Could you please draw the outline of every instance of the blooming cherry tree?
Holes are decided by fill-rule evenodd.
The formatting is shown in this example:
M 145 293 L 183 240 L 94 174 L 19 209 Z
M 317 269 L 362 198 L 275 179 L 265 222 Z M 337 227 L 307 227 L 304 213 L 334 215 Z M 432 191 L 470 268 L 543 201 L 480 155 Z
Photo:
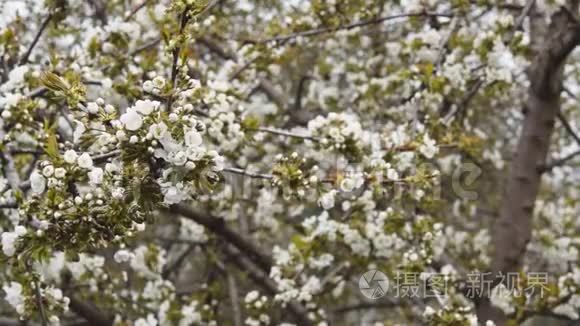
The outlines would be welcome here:
M 156 1 L 0 0 L 0 282 L 3 292 L 0 323 L 42 325 L 176 325 L 358 325 L 362 324 L 517 325 L 542 319 L 580 321 L 579 204 L 577 161 L 580 145 L 578 118 L 580 15 L 576 0 L 398 0 L 294 0 L 290 1 L 166 0 Z M 369 300 L 361 290 L 368 271 L 380 272 L 388 282 L 367 284 L 376 296 Z M 401 291 L 406 287 L 422 288 L 414 295 Z

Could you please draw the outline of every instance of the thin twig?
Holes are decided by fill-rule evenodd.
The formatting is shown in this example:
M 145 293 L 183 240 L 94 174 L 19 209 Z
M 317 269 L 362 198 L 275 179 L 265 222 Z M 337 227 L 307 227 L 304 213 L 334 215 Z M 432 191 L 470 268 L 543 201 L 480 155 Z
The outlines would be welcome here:
M 447 36 L 441 41 L 440 46 L 439 54 L 438 55 L 435 66 L 439 68 L 443 63 L 445 61 L 446 55 L 449 49 L 448 44 L 455 31 L 458 26 L 459 17 L 455 16 L 452 19 L 449 29 L 449 32 Z
M 17 206 L 16 202 L 7 202 L 9 203 L 1 204 L 0 205 L 0 209 L 13 209 L 18 208 L 18 204 Z
M 558 119 L 565 129 L 574 139 L 578 144 L 579 146 L 580 144 L 580 137 L 574 130 L 563 114 L 560 111 L 557 116 Z
M 179 55 L 181 51 L 181 47 L 178 45 L 172 50 L 172 57 L 171 80 L 171 84 L 173 89 L 175 89 L 177 84 L 178 64 L 179 59 Z M 188 10 L 190 9 L 186 7 L 181 15 L 180 21 L 180 25 L 179 36 L 182 36 L 185 28 L 189 19 Z M 170 112 L 173 100 L 173 96 L 169 96 L 167 103 L 167 107 Z
M 523 25 L 525 18 L 529 15 L 532 8 L 535 3 L 535 0 L 528 0 L 528 1 L 520 14 L 516 20 L 513 30 L 513 34 L 520 29 Z
M 256 131 L 264 132 L 273 134 L 283 136 L 302 139 L 308 140 L 316 142 L 319 142 L 319 139 L 315 137 L 307 135 L 302 135 L 296 134 L 283 130 L 265 127 L 261 127 L 256 129 Z
M 181 49 L 179 46 L 175 46 L 177 47 L 173 50 L 172 56 L 173 55 L 172 67 L 171 76 L 171 82 L 174 88 L 176 85 L 176 81 L 178 66 L 177 68 L 179 55 Z M 181 36 L 189 19 L 189 16 L 187 12 L 189 8 L 186 8 L 182 14 L 181 13 L 179 35 Z
M 44 87 L 39 87 L 26 94 L 25 97 L 30 98 L 35 98 L 44 95 L 47 91 L 48 93 L 48 89 Z
M 228 168 L 224 168 L 223 172 L 227 172 L 237 174 L 254 178 L 263 179 L 271 180 L 274 176 L 266 174 L 254 173 L 242 169 L 230 167 Z
M 580 155 L 580 150 L 578 150 L 574 152 L 570 154 L 569 154 L 562 158 L 554 161 L 550 163 L 548 163 L 542 167 L 540 169 L 541 172 L 546 172 L 550 171 L 555 168 L 563 165 L 574 158 Z
M 110 152 L 98 155 L 92 157 L 93 161 L 96 163 L 101 163 L 106 161 L 110 158 L 114 157 L 120 154 L 122 152 L 119 150 L 114 150 Z
M 247 69 L 257 60 L 257 58 L 253 58 L 255 59 L 250 60 L 244 64 L 236 71 L 235 71 L 229 79 L 229 81 L 233 81 L 234 80 L 238 77 Z
M 52 14 L 49 14 L 43 22 L 35 37 L 30 45 L 28 49 L 21 59 L 19 63 L 21 65 L 26 64 L 28 60 L 28 59 L 39 40 L 42 34 L 52 19 Z
M 441 13 L 433 13 L 422 12 L 418 13 L 406 13 L 376 18 L 374 19 L 359 21 L 349 24 L 333 28 L 329 27 L 325 27 L 309 30 L 288 35 L 280 36 L 275 37 L 258 41 L 246 40 L 246 43 L 271 43 L 269 42 L 283 43 L 289 40 L 301 37 L 311 37 L 332 32 L 343 30 L 349 30 L 354 28 L 377 24 L 390 20 L 401 18 L 422 17 L 442 17 L 449 18 L 453 17 L 453 14 Z
M 550 171 L 555 168 L 563 165 L 580 154 L 580 150 L 572 153 L 560 159 L 554 161 L 543 166 L 539 171 L 546 172 Z M 580 137 L 574 130 L 564 115 L 560 112 L 558 112 L 557 117 L 560 122 L 564 128 L 571 137 L 580 145 Z M 567 87 L 563 87 L 563 91 L 571 97 L 576 100 L 578 100 L 575 94 L 570 91 Z
M 130 57 L 132 57 L 155 46 L 159 44 L 160 44 L 161 40 L 162 39 L 158 38 L 154 40 L 141 46 L 130 53 Z
M 144 0 L 142 3 L 137 6 L 125 17 L 124 21 L 126 22 L 128 21 L 134 16 L 143 8 L 149 3 L 149 0 Z
M 42 300 L 42 296 L 38 282 L 35 278 L 33 281 L 35 289 L 35 293 L 36 301 L 38 306 L 42 324 L 43 326 L 47 326 L 48 324 L 48 319 L 45 310 L 44 305 Z
M 451 110 L 448 115 L 443 118 L 443 123 L 448 124 L 456 113 L 462 113 L 481 88 L 485 83 L 484 78 L 479 77 L 474 84 L 465 95 L 457 105 L 456 104 L 455 110 Z M 493 83 L 496 81 L 492 82 Z
M 180 268 L 185 261 L 185 260 L 193 251 L 197 245 L 193 243 L 189 245 L 186 249 L 173 263 L 166 265 L 161 274 L 162 278 L 164 279 L 168 278 L 171 274 L 173 272 Z

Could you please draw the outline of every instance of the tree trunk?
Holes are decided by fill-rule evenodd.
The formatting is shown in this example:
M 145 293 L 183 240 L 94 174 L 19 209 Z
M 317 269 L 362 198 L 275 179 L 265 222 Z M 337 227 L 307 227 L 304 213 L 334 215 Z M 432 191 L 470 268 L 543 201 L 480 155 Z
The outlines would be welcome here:
M 541 23 L 544 17 L 532 18 L 532 29 L 544 25 L 542 30 L 531 31 L 536 52 L 529 70 L 530 84 L 524 110 L 525 116 L 523 127 L 508 178 L 500 214 L 492 229 L 492 238 L 495 248 L 492 258 L 491 269 L 492 277 L 496 278 L 500 273 L 517 272 L 521 270 L 527 245 L 532 235 L 532 219 L 535 201 L 539 190 L 543 166 L 549 149 L 551 136 L 553 132 L 555 120 L 560 109 L 560 95 L 562 88 L 562 69 L 566 58 L 579 42 L 580 35 L 576 21 L 567 9 L 563 8 L 553 15 L 549 27 Z M 483 298 L 477 305 L 477 313 L 480 321 L 493 320 L 498 325 L 505 325 L 506 317 L 502 312 L 491 305 L 488 298 Z M 539 35 L 547 35 L 545 39 Z

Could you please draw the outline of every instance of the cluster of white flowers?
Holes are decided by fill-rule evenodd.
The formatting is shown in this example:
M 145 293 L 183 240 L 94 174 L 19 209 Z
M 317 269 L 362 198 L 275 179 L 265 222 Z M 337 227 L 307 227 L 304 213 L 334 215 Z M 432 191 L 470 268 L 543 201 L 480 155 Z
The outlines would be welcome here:
M 202 322 L 202 317 L 199 311 L 198 310 L 198 301 L 194 301 L 189 304 L 182 307 L 181 310 L 182 317 L 179 322 L 179 326 L 184 326 L 198 324 Z
M 300 281 L 304 281 L 301 286 L 297 286 L 297 281 L 294 279 L 284 277 L 279 266 L 273 266 L 270 272 L 270 277 L 276 282 L 279 293 L 275 295 L 274 300 L 287 303 L 295 300 L 301 302 L 308 302 L 312 300 L 314 296 L 321 291 L 321 282 L 319 278 L 315 276 L 311 276 L 306 278 L 302 277 Z
M 514 303 L 511 301 L 513 300 L 512 295 L 513 291 L 509 289 L 503 284 L 500 284 L 495 287 L 492 290 L 490 298 L 492 305 L 499 308 L 507 314 L 512 314 L 515 310 Z
M 260 314 L 257 320 L 251 317 L 248 317 L 244 322 L 245 324 L 249 326 L 253 326 L 270 325 L 270 318 L 268 315 L 264 314 Z
M 225 311 L 219 280 L 194 280 L 191 288 L 181 289 L 184 274 L 198 275 L 199 266 L 227 271 L 239 284 L 229 292 L 248 291 L 240 317 L 249 325 L 283 324 L 280 309 L 303 307 L 308 319 L 325 326 L 325 312 L 317 307 L 329 299 L 348 304 L 357 298 L 347 288 L 350 274 L 373 267 L 422 269 L 460 277 L 464 270 L 489 265 L 490 233 L 475 218 L 475 206 L 460 199 L 454 204 L 429 195 L 429 177 L 409 172 L 414 164 L 437 159 L 448 173 L 469 154 L 501 170 L 514 137 L 503 137 L 520 123 L 521 92 L 526 84 L 531 22 L 558 10 L 565 0 L 540 0 L 521 26 L 516 26 L 517 6 L 526 6 L 525 0 L 481 4 L 477 1 L 401 0 L 370 7 L 365 1 L 274 1 L 268 7 L 244 0 L 225 10 L 194 0 L 166 0 L 135 7 L 115 2 L 89 5 L 80 0 L 37 2 L 0 2 L 0 148 L 3 152 L 0 185 L 1 246 L 6 259 L 3 286 L 7 301 L 23 319 L 38 310 L 30 277 L 39 274 L 40 292 L 50 322 L 56 325 L 69 304 L 60 288 L 71 274 L 69 290 L 105 313 L 115 315 L 115 323 L 141 326 L 218 324 L 208 320 Z M 534 232 L 528 251 L 558 275 L 574 271 L 559 278 L 559 304 L 552 312 L 577 320 L 580 307 L 578 270 L 573 266 L 578 255 L 576 188 L 561 199 L 538 203 Z M 270 274 L 277 291 L 269 299 L 236 274 L 222 251 L 213 248 L 225 238 L 196 222 L 194 217 L 169 219 L 149 232 L 133 237 L 167 205 L 190 205 L 208 216 L 220 217 L 219 226 L 237 233 L 274 261 Z M 425 321 L 477 326 L 471 305 L 460 299 L 455 307 L 425 308 Z M 241 198 L 232 184 L 220 185 L 222 171 L 229 177 L 259 180 L 264 187 Z M 559 191 L 574 168 L 556 169 L 542 194 Z M 578 91 L 576 56 L 564 73 L 570 93 Z M 508 313 L 520 308 L 495 292 L 492 302 Z M 576 152 L 575 141 L 567 136 L 556 142 L 563 154 Z M 30 252 L 33 270 L 19 274 L 20 259 Z M 572 118 L 575 105 L 569 95 L 561 111 Z M 167 278 L 167 261 L 179 263 L 184 263 Z M 239 249 L 243 260 L 255 264 L 255 256 Z M 454 264 L 438 267 L 448 253 Z M 511 108 L 484 115 L 488 107 Z M 356 172 L 337 167 L 357 163 Z M 411 194 L 384 198 L 401 189 Z M 486 141 L 481 156 L 478 140 Z M 239 168 L 225 168 L 226 160 Z M 438 160 L 451 151 L 453 158 Z M 257 38 L 239 42 L 239 36 Z M 163 247 L 146 241 L 168 243 Z
M 152 251 L 150 247 L 140 246 L 135 249 L 130 257 L 130 265 L 132 269 L 140 275 L 144 277 L 155 279 L 160 278 L 160 274 L 164 267 L 166 263 L 166 253 L 163 249 L 155 247 L 155 251 Z
M 321 206 L 326 210 L 332 209 L 335 205 L 335 197 L 337 193 L 337 191 L 335 190 L 331 190 L 321 195 L 318 202 L 320 206 Z
M 297 152 L 293 152 L 290 156 L 285 156 L 281 154 L 276 155 L 275 160 L 275 164 L 272 170 L 273 176 L 271 180 L 272 185 L 279 188 L 285 197 L 295 196 L 299 198 L 304 198 L 307 192 L 311 190 L 313 185 L 319 181 L 316 175 L 313 174 L 319 169 L 316 165 L 309 169 L 308 170 L 306 165 L 307 161 L 306 158 L 301 158 Z
M 4 299 L 15 309 L 18 314 L 23 315 L 25 312 L 25 301 L 26 299 L 22 293 L 23 289 L 22 285 L 19 283 L 13 281 L 4 285 L 3 289 L 6 294 Z
M 416 63 L 423 62 L 427 62 L 436 63 L 439 58 L 440 54 L 441 39 L 443 38 L 439 31 L 431 28 L 425 28 L 424 30 L 417 33 L 410 33 L 406 38 L 408 45 L 405 52 L 414 57 Z M 420 44 L 419 48 L 416 47 Z
M 51 286 L 47 288 L 41 290 L 41 294 L 46 302 L 48 309 L 53 310 L 57 307 L 63 311 L 68 311 L 69 307 L 70 299 L 63 294 L 62 290 Z M 51 316 L 53 321 L 58 321 L 57 316 Z
M 391 216 L 393 211 L 392 209 L 388 209 L 387 212 L 380 212 L 376 214 L 376 218 L 371 217 L 375 214 L 369 214 L 367 220 L 365 227 L 365 231 L 366 235 L 372 242 L 374 250 L 373 254 L 379 257 L 388 258 L 399 253 L 406 245 L 406 242 L 401 239 L 396 233 L 388 234 L 384 232 L 385 226 L 385 221 Z
M 565 316 L 573 320 L 579 319 L 580 303 L 580 269 L 574 267 L 573 271 L 561 276 L 558 280 L 558 289 L 559 287 L 558 300 L 563 301 L 563 302 L 553 309 L 554 313 Z
M 578 224 L 576 217 L 578 213 L 578 205 L 567 202 L 565 198 L 561 197 L 556 200 L 550 201 L 539 200 L 537 204 L 535 213 L 536 223 L 539 227 L 535 230 L 533 236 L 538 240 L 530 242 L 527 249 L 543 259 L 551 271 L 561 273 L 565 273 L 569 268 L 569 264 L 578 254 L 578 246 L 580 243 L 580 239 L 573 230 Z
M 153 314 L 148 314 L 146 318 L 140 318 L 134 321 L 133 325 L 136 326 L 156 326 L 158 325 L 158 321 L 157 320 Z
M 158 110 L 160 106 L 160 102 L 156 101 L 146 100 L 138 100 L 133 107 L 128 108 L 126 112 L 120 117 L 119 121 L 122 123 L 124 128 L 129 131 L 136 131 L 140 129 L 143 125 L 143 119 Z M 124 139 L 125 134 L 121 131 L 117 131 L 117 138 Z M 138 138 L 133 138 L 133 136 L 128 140 L 133 143 L 138 142 Z
M 440 259 L 444 252 L 451 253 L 455 255 L 464 255 L 468 253 L 478 253 L 476 254 L 471 254 L 472 258 L 468 260 L 471 265 L 476 266 L 489 263 L 490 259 L 488 249 L 490 238 L 489 231 L 485 229 L 480 230 L 475 234 L 453 228 L 452 226 L 448 226 L 443 229 L 441 224 L 437 223 L 434 225 L 433 244 L 433 253 L 434 259 Z
M 111 120 L 111 125 L 115 128 L 113 140 L 124 150 L 144 145 L 147 149 L 147 154 L 168 163 L 161 172 L 158 181 L 166 204 L 174 204 L 191 198 L 197 191 L 191 181 L 195 172 L 197 178 L 218 179 L 217 173 L 223 169 L 224 159 L 217 152 L 202 146 L 202 136 L 206 128 L 204 123 L 193 115 L 194 108 L 190 103 L 174 108 L 167 116 L 159 101 L 145 100 L 138 100 L 120 116 L 119 120 Z M 89 178 L 91 183 L 98 184 L 102 182 L 103 172 L 100 168 L 89 171 Z M 150 83 L 146 82 L 143 86 L 147 91 L 150 85 L 154 89 L 161 89 L 165 84 L 164 78 L 156 77 Z M 84 154 L 78 158 L 79 167 L 90 168 L 92 164 Z M 88 103 L 87 108 L 97 110 L 99 103 Z M 73 161 L 77 157 L 65 154 L 66 162 Z M 116 194 L 121 198 L 123 190 L 117 189 Z M 184 97 L 186 92 L 181 92 L 180 98 Z
M 79 156 L 74 150 L 67 150 L 63 156 L 66 165 L 60 166 L 55 168 L 50 161 L 44 161 L 40 163 L 40 171 L 37 170 L 33 171 L 30 177 L 31 187 L 32 191 L 36 194 L 42 194 L 47 188 L 52 188 L 63 187 L 65 184 L 65 177 L 76 167 L 86 170 L 89 170 L 88 175 L 92 184 L 100 184 L 103 179 L 103 170 L 99 168 L 94 168 L 92 159 L 89 153 L 84 153 Z
M 204 243 L 208 241 L 208 236 L 206 233 L 205 228 L 201 225 L 189 219 L 184 218 L 180 218 L 181 227 L 179 231 L 180 239 L 188 240 L 200 243 Z
M 308 264 L 311 268 L 319 270 L 323 269 L 327 267 L 331 266 L 334 261 L 334 257 L 333 255 L 328 253 L 323 253 L 325 254 L 322 254 L 317 257 L 310 257 L 308 260 Z
M 326 117 L 318 116 L 308 122 L 308 129 L 313 137 L 319 138 L 320 143 L 323 147 L 333 151 L 340 152 L 345 154 L 349 151 L 353 151 L 360 150 L 365 144 L 366 138 L 361 125 L 356 115 L 348 113 L 337 113 L 331 112 Z
M 167 131 L 159 141 L 162 147 L 155 150 L 155 157 L 164 159 L 166 162 L 170 162 L 173 166 L 163 171 L 162 176 L 158 181 L 164 195 L 164 202 L 167 204 L 174 204 L 191 198 L 196 190 L 190 185 L 186 184 L 181 180 L 177 179 L 184 171 L 192 171 L 202 164 L 210 164 L 210 168 L 202 171 L 208 178 L 218 179 L 217 173 L 224 169 L 224 158 L 215 151 L 209 150 L 201 146 L 201 137 L 198 131 L 194 127 L 185 131 L 184 138 L 184 142 L 176 142 Z
M 364 183 L 365 181 L 364 177 L 364 173 L 361 171 L 347 171 L 345 176 L 340 182 L 340 190 L 343 192 L 347 193 L 351 192 L 356 189 L 360 188 Z
M 427 322 L 436 322 L 439 320 L 445 320 L 450 322 L 468 326 L 477 326 L 479 325 L 477 316 L 473 313 L 469 307 L 463 307 L 459 309 L 455 309 L 448 304 L 440 309 L 436 310 L 430 306 L 426 306 L 423 312 L 423 316 Z M 487 321 L 484 326 L 495 326 L 495 324 L 491 321 Z
M 342 241 L 347 245 L 348 245 L 354 254 L 362 256 L 368 256 L 370 252 L 370 241 L 363 237 L 358 230 L 354 229 L 348 224 L 335 221 L 330 219 L 328 212 L 324 211 L 318 216 L 313 216 L 306 219 L 303 223 L 303 225 L 308 232 L 308 241 L 313 241 L 319 237 L 323 237 L 331 242 Z
M 223 94 L 219 94 L 215 99 L 217 103 L 217 107 L 209 113 L 209 117 L 206 119 L 207 123 L 207 132 L 210 137 L 221 144 L 223 151 L 227 152 L 235 150 L 241 143 L 245 137 L 245 134 L 239 122 L 237 121 L 236 116 L 240 112 L 231 112 L 234 108 Z
M 26 227 L 20 225 L 16 225 L 13 232 L 3 232 L 1 236 L 2 250 L 5 255 L 9 257 L 13 256 L 16 251 L 16 241 L 27 233 Z
M 258 200 L 257 201 L 255 210 L 251 211 L 250 212 L 254 222 L 258 226 L 263 227 L 274 230 L 279 226 L 279 222 L 276 218 L 277 215 L 284 212 L 284 206 L 277 200 L 279 199 L 276 193 L 271 191 L 271 189 L 264 188 L 259 190 Z
M 430 138 L 428 134 L 423 135 L 423 142 L 419 148 L 420 153 L 426 157 L 426 158 L 430 159 L 432 158 L 438 153 L 439 149 L 436 144 L 436 141 L 431 138 Z
M 100 276 L 105 275 L 103 270 L 105 263 L 105 258 L 101 256 L 95 255 L 89 255 L 82 253 L 78 255 L 79 257 L 78 261 L 67 262 L 65 265 L 70 272 L 74 280 L 80 280 L 88 274 L 98 279 Z
M 24 316 L 26 313 L 26 305 L 32 302 L 33 298 L 26 297 L 24 293 L 24 288 L 22 284 L 17 282 L 12 281 L 2 287 L 5 293 L 5 299 L 16 311 L 19 315 Z M 51 286 L 50 287 L 38 289 L 44 301 L 44 308 L 48 311 L 55 311 L 56 309 L 67 312 L 70 301 L 68 297 L 64 296 L 62 290 Z M 58 324 L 59 318 L 55 315 L 49 315 L 48 317 L 52 323 Z
M 160 76 L 156 76 L 158 77 L 153 78 L 153 80 L 147 80 L 143 83 L 142 87 L 145 92 L 154 94 L 159 95 L 165 86 L 166 82 L 164 78 Z
M 254 290 L 247 293 L 244 299 L 244 303 L 247 305 L 250 305 L 256 308 L 260 309 L 267 301 L 268 300 L 266 296 L 262 295 L 263 296 L 260 296 L 260 292 L 256 290 Z
M 8 78 L 0 87 L 0 92 L 4 93 L 8 93 L 24 86 L 25 76 L 31 70 L 29 66 L 25 65 L 20 65 L 22 66 L 17 66 L 12 69 L 8 74 Z

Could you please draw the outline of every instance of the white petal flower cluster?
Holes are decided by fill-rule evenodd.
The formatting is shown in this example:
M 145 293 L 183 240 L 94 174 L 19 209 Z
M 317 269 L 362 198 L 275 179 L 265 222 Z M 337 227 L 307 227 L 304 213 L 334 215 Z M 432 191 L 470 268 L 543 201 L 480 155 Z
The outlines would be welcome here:
M 318 237 L 323 237 L 332 242 L 338 241 L 340 235 L 340 240 L 344 242 L 351 249 L 353 254 L 361 256 L 368 256 L 370 252 L 370 243 L 368 239 L 364 238 L 358 230 L 351 228 L 348 224 L 335 221 L 330 219 L 328 212 L 324 211 L 318 216 L 313 216 L 307 219 L 303 223 L 303 225 L 309 233 L 308 239 L 311 241 Z
M 13 232 L 3 232 L 1 235 L 2 250 L 4 254 L 9 257 L 14 255 L 16 252 L 16 241 L 27 233 L 25 226 L 17 225 Z
M 261 0 L 234 1 L 228 8 L 197 0 L 127 1 L 0 1 L 0 253 L 3 271 L 0 281 L 9 310 L 1 312 L 9 318 L 54 325 L 75 320 L 97 323 L 80 308 L 85 303 L 117 325 L 153 326 L 230 324 L 271 325 L 348 323 L 361 318 L 353 308 L 365 300 L 348 285 L 371 268 L 391 274 L 417 270 L 423 278 L 434 272 L 460 281 L 469 272 L 492 267 L 493 226 L 502 204 L 497 195 L 514 150 L 521 124 L 536 110 L 521 111 L 535 91 L 527 67 L 536 63 L 537 48 L 555 41 L 542 28 L 557 29 L 560 18 L 576 23 L 565 9 L 568 0 L 536 0 L 531 15 L 523 15 L 530 1 L 445 1 L 441 0 L 343 1 L 270 0 L 264 7 Z M 520 270 L 533 272 L 539 265 L 550 274 L 550 293 L 544 298 L 533 296 L 520 300 L 495 289 L 490 302 L 519 324 L 538 313 L 578 320 L 580 305 L 578 173 L 574 164 L 578 145 L 571 130 L 578 130 L 579 56 L 576 50 L 566 57 L 556 84 L 566 86 L 555 106 L 571 127 L 554 129 L 546 162 L 571 159 L 545 173 L 534 209 L 528 217 L 533 226 Z M 490 321 L 476 319 L 474 305 L 454 283 L 443 301 L 397 298 L 422 324 L 493 325 Z M 459 165 L 472 160 L 481 165 L 485 182 L 477 200 L 461 198 L 444 187 Z M 361 322 L 398 323 L 406 317 L 399 309 L 370 309 Z M 442 168 L 442 172 L 416 165 L 428 162 Z M 78 302 L 69 313 L 67 294 Z M 255 279 L 269 288 L 256 290 Z M 441 175 L 441 193 L 433 191 Z M 551 66 L 537 71 L 553 74 Z
M 320 143 L 323 147 L 333 151 L 344 153 L 353 152 L 361 149 L 365 144 L 365 135 L 356 115 L 347 113 L 337 113 L 331 112 L 326 117 L 318 116 L 308 122 L 308 129 L 314 137 L 320 138 Z
M 126 113 L 120 116 L 120 120 L 123 124 L 126 130 L 131 131 L 136 131 L 140 129 L 143 125 L 143 119 L 155 111 L 159 109 L 161 103 L 157 101 L 145 100 L 138 100 L 133 107 L 128 108 Z
M 145 246 L 140 246 L 134 250 L 131 258 L 130 263 L 131 268 L 141 275 L 148 278 L 155 279 L 159 278 L 159 274 L 163 268 L 166 262 L 166 258 L 165 257 L 166 253 L 164 250 L 160 249 L 155 253 Z
M 6 294 L 4 299 L 20 314 L 24 314 L 25 310 L 25 298 L 22 292 L 23 288 L 21 284 L 16 282 L 11 282 L 3 286 L 3 289 Z
M 205 228 L 201 225 L 189 219 L 180 218 L 181 227 L 179 233 L 180 231 L 180 238 L 183 239 L 192 241 L 200 243 L 204 243 L 208 241 L 208 236 L 206 233 Z
M 326 210 L 332 209 L 335 205 L 335 202 L 336 190 L 332 190 L 322 195 L 319 200 L 319 205 L 323 207 Z
M 158 181 L 163 193 L 165 197 L 165 203 L 170 204 L 174 204 L 191 198 L 195 193 L 195 189 L 190 185 L 178 179 L 180 175 L 193 171 L 199 171 L 198 173 L 204 174 L 206 178 L 217 178 L 217 173 L 223 169 L 224 163 L 224 159 L 215 151 L 209 150 L 202 145 L 202 136 L 198 130 L 203 128 L 200 122 L 194 119 L 189 121 L 189 126 L 184 128 L 182 141 L 177 140 L 167 131 L 161 132 L 167 128 L 162 125 L 153 125 L 148 137 L 159 136 L 158 141 L 159 147 L 154 150 L 155 157 L 163 160 L 169 164 L 169 167 L 163 171 L 162 177 Z
M 430 138 L 428 134 L 425 134 L 423 138 L 423 142 L 421 146 L 419 148 L 420 153 L 426 157 L 426 158 L 430 159 L 432 158 L 438 153 L 439 149 L 437 146 L 436 141 L 431 138 Z

